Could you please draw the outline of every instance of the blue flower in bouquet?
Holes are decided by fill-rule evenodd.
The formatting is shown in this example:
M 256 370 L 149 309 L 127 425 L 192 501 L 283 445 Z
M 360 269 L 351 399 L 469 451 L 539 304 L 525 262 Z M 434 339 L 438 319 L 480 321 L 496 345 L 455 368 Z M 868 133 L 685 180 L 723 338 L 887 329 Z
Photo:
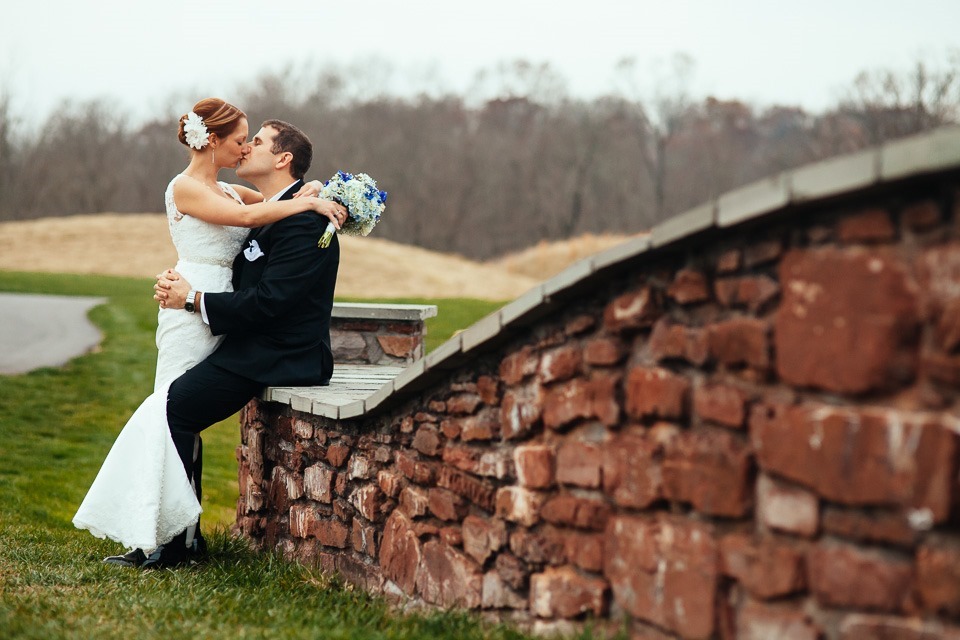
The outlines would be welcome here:
M 346 207 L 348 215 L 340 230 L 343 234 L 366 236 L 379 221 L 385 207 L 387 193 L 378 189 L 375 180 L 366 174 L 360 173 L 355 175 L 342 171 L 338 172 L 323 184 L 319 197 L 335 201 Z M 328 247 L 335 229 L 330 223 L 317 245 L 323 248 Z

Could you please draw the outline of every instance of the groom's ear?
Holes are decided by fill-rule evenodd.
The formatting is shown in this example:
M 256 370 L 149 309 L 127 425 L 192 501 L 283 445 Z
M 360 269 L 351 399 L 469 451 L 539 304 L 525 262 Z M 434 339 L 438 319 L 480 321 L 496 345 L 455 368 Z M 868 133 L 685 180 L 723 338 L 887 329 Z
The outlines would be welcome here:
M 288 168 L 291 164 L 293 160 L 293 154 L 289 152 L 282 152 L 277 158 L 275 167 L 278 169 L 283 169 Z

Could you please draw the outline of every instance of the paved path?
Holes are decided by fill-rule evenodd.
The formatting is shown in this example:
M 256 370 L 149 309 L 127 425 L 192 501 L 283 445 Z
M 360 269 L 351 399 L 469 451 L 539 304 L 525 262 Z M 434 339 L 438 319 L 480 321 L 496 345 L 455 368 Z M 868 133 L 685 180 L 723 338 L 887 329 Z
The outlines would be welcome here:
M 16 374 L 23 373 L 45 366 L 61 366 L 74 357 L 89 351 L 98 345 L 102 337 L 99 331 L 87 318 L 87 312 L 93 307 L 106 302 L 105 298 L 0 293 L 0 374 Z

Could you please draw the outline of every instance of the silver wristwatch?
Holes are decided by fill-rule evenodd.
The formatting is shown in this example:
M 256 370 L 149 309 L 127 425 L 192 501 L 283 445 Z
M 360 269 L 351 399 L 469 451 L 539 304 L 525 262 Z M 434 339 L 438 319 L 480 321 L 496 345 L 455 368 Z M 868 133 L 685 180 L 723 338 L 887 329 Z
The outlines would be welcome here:
M 192 290 L 188 293 L 184 307 L 184 310 L 191 313 L 196 311 L 196 307 L 195 300 L 196 302 L 197 291 Z

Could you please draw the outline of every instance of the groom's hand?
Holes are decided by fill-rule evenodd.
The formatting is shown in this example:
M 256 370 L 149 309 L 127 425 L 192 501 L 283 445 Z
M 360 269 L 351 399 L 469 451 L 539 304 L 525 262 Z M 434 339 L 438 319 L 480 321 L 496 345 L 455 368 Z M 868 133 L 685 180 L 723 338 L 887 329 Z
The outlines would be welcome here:
M 157 300 L 162 308 L 179 309 L 183 309 L 186 301 L 187 296 L 192 288 L 189 282 L 182 278 L 179 273 L 171 269 L 169 269 L 157 275 L 157 282 L 154 286 L 155 294 L 153 299 Z

